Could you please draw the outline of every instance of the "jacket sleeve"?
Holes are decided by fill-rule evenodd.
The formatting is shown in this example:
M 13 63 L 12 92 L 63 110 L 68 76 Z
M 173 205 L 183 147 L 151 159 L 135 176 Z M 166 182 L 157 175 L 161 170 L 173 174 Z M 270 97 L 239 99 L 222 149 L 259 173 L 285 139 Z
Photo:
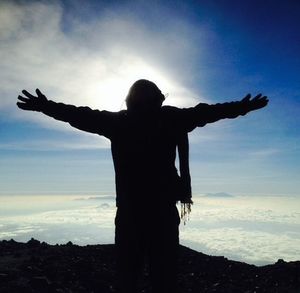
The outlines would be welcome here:
M 210 105 L 205 103 L 200 103 L 194 107 L 182 109 L 181 114 L 180 122 L 185 130 L 189 132 L 198 127 L 202 127 L 208 123 L 212 123 L 217 121 L 221 119 L 230 118 L 235 118 L 241 115 L 245 115 L 246 113 L 250 111 L 249 105 L 247 103 L 240 101 L 236 101 L 238 102 L 233 102 L 213 104 Z
M 72 126 L 78 129 L 88 132 L 94 133 L 105 136 L 110 138 L 114 128 L 115 124 L 115 117 L 117 116 L 117 112 L 101 111 L 97 110 L 93 110 L 88 107 L 77 107 L 73 105 L 67 105 L 62 103 L 58 103 L 51 101 L 47 101 L 43 107 L 41 112 L 57 120 L 68 122 Z

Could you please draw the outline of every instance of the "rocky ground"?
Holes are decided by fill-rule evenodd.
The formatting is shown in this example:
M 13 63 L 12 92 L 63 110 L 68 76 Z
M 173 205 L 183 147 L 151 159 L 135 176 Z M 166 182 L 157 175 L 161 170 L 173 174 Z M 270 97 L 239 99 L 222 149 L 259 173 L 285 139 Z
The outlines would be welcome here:
M 68 293 L 93 292 L 114 292 L 115 263 L 114 258 L 114 245 L 94 245 L 80 246 L 74 245 L 70 242 L 64 245 L 52 245 L 32 239 L 26 243 L 20 243 L 13 240 L 7 241 L 0 241 L 0 293 L 29 292 L 43 293 L 52 292 Z M 208 256 L 181 245 L 180 249 L 179 272 L 179 286 L 182 293 L 221 292 L 231 293 L 238 292 L 294 292 L 300 292 L 300 261 L 294 262 L 287 262 L 280 260 L 275 264 L 260 267 L 230 260 L 223 257 Z M 140 286 L 143 293 L 149 292 L 148 285 L 147 271 L 145 270 Z

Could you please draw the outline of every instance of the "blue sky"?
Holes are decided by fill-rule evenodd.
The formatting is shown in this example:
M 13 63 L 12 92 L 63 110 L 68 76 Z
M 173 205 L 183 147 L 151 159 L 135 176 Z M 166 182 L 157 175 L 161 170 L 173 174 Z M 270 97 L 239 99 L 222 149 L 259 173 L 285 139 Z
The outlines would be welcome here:
M 0 8 L 0 103 L 0 194 L 114 194 L 114 174 L 108 142 L 103 138 L 75 130 L 66 124 L 55 121 L 38 113 L 20 111 L 15 105 L 18 94 L 24 88 L 31 92 L 38 86 L 51 100 L 117 111 L 124 107 L 123 101 L 132 82 L 140 78 L 147 78 L 156 82 L 163 92 L 169 94 L 166 103 L 181 107 L 195 105 L 199 102 L 216 103 L 242 99 L 249 91 L 254 95 L 261 92 L 271 98 L 267 108 L 234 120 L 224 120 L 194 131 L 191 135 L 191 169 L 194 194 L 213 192 L 226 192 L 234 194 L 279 195 L 299 195 L 300 153 L 299 144 L 300 72 L 300 2 L 289 1 L 181 1 L 90 1 L 70 1 L 1 1 Z

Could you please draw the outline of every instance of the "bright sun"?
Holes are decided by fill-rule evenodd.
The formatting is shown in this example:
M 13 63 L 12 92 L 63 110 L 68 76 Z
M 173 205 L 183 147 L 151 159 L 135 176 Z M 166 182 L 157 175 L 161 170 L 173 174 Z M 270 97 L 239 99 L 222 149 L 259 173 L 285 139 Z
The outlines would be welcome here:
M 169 94 L 165 104 L 171 104 L 179 106 L 190 104 L 192 99 L 194 105 L 194 100 L 191 93 L 187 90 L 179 86 L 175 83 L 167 79 L 163 73 L 153 68 L 141 60 L 136 58 L 127 63 L 131 66 L 120 66 L 100 79 L 99 75 L 89 76 L 86 83 L 84 90 L 87 96 L 87 101 L 92 108 L 99 109 L 103 109 L 113 111 L 118 111 L 125 108 L 125 98 L 131 85 L 137 80 L 143 78 L 155 82 L 164 94 Z

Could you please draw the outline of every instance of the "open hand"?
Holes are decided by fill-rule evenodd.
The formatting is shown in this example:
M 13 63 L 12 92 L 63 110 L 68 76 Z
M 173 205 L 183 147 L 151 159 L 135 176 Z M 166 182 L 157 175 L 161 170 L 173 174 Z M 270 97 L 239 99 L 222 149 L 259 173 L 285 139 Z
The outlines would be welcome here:
M 41 111 L 48 100 L 47 99 L 45 95 L 41 93 L 42 92 L 38 89 L 36 89 L 36 92 L 37 96 L 35 96 L 31 94 L 25 90 L 22 91 L 25 97 L 19 95 L 18 98 L 17 106 L 21 109 L 26 110 L 37 111 Z
M 241 101 L 241 103 L 244 104 L 248 111 L 251 111 L 259 109 L 264 107 L 268 104 L 269 100 L 268 100 L 267 96 L 264 96 L 261 94 L 256 95 L 255 97 L 251 99 L 251 94 L 247 94 Z

